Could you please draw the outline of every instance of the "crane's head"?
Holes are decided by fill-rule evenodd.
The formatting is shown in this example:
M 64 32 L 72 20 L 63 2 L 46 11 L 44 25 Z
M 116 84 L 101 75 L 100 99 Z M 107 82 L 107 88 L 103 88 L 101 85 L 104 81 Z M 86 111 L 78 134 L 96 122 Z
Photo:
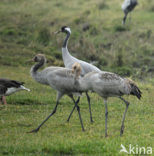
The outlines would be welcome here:
M 54 33 L 57 34 L 61 32 L 66 33 L 72 34 L 71 33 L 71 29 L 70 28 L 66 26 L 62 26 L 61 28 L 62 29 Z
M 45 61 L 46 63 L 46 60 L 45 55 L 41 54 L 36 54 L 38 55 L 34 56 L 35 57 L 31 60 L 35 62 Z
M 72 73 L 76 74 L 75 75 L 76 80 L 80 75 L 81 73 L 81 65 L 79 63 L 75 62 L 72 66 Z

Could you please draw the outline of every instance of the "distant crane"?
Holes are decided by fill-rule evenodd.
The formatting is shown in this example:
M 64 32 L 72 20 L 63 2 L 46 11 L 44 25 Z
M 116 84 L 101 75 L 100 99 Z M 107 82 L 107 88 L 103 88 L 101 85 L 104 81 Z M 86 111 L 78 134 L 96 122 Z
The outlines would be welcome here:
M 40 128 L 52 115 L 56 113 L 57 107 L 59 103 L 59 101 L 65 94 L 69 96 L 73 101 L 78 112 L 81 125 L 83 132 L 84 130 L 84 129 L 80 112 L 80 108 L 78 105 L 79 99 L 80 101 L 80 96 L 79 96 L 77 101 L 74 100 L 73 95 L 75 93 L 81 94 L 79 93 L 74 84 L 74 75 L 72 74 L 72 70 L 61 67 L 48 67 L 39 72 L 37 71 L 46 63 L 46 59 L 45 56 L 41 54 L 37 54 L 33 59 L 34 62 L 36 62 L 38 63 L 33 66 L 32 67 L 30 72 L 33 79 L 42 84 L 48 85 L 57 91 L 57 94 L 56 105 L 50 115 L 35 129 L 29 132 L 30 133 L 34 132 L 38 132 Z
M 69 69 L 72 69 L 72 65 L 76 62 L 80 63 L 81 67 L 81 75 L 83 76 L 88 73 L 92 71 L 95 71 L 100 72 L 100 69 L 99 69 L 95 66 L 84 61 L 78 59 L 72 56 L 69 52 L 67 46 L 69 38 L 71 34 L 71 29 L 69 27 L 65 26 L 64 26 L 60 28 L 62 29 L 61 30 L 56 32 L 56 34 L 60 33 L 61 32 L 66 33 L 66 37 L 63 44 L 62 49 L 62 56 L 64 63 L 65 67 Z M 92 115 L 91 111 L 90 98 L 88 94 L 88 92 L 86 92 L 86 94 L 89 106 L 90 117 L 90 121 L 93 122 Z M 67 121 L 69 121 L 70 118 L 75 108 L 75 105 L 74 107 Z
M 16 92 L 21 90 L 25 90 L 29 91 L 31 90 L 25 87 L 24 87 L 23 83 L 24 84 L 23 82 L 15 81 L 16 80 L 11 80 L 3 78 L 0 78 L 0 101 L 1 101 L 5 104 L 7 104 L 5 97 L 6 96 L 8 96 Z
M 76 85 L 77 83 L 78 90 L 83 91 L 88 91 L 90 90 L 95 92 L 99 95 L 104 99 L 105 107 L 105 135 L 107 138 L 107 122 L 108 116 L 107 99 L 110 97 L 118 97 L 126 104 L 126 108 L 124 113 L 123 116 L 121 128 L 120 133 L 120 135 L 122 135 L 124 131 L 124 123 L 126 114 L 129 104 L 130 103 L 123 98 L 121 97 L 124 95 L 133 95 L 137 97 L 139 100 L 141 97 L 141 91 L 133 81 L 129 79 L 120 77 L 119 75 L 109 72 L 91 72 L 87 74 L 83 77 L 78 77 L 79 74 L 80 76 L 81 69 L 80 64 L 76 63 L 73 66 L 73 70 L 76 76 L 75 83 Z
M 124 13 L 124 17 L 122 23 L 125 24 L 128 13 L 132 11 L 136 6 L 138 4 L 137 0 L 124 0 L 123 4 L 122 5 L 122 9 Z

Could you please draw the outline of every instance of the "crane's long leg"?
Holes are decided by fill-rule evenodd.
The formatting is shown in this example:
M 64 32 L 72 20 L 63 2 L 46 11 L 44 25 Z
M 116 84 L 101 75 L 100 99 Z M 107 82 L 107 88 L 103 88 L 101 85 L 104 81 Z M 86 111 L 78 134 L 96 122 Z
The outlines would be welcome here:
M 38 132 L 40 128 L 52 115 L 56 113 L 57 107 L 59 103 L 59 101 L 64 94 L 63 94 L 59 92 L 58 92 L 57 96 L 56 105 L 52 112 L 40 125 L 35 129 L 27 133 L 29 133 Z
M 81 116 L 80 111 L 80 107 L 78 105 L 79 100 L 80 102 L 80 97 L 77 98 L 79 99 L 75 102 L 75 106 L 76 105 L 79 116 L 80 121 L 82 129 L 82 131 L 85 131 L 84 128 Z
M 120 135 L 121 137 L 124 131 L 124 123 L 127 110 L 128 110 L 129 102 L 124 99 L 125 98 L 119 97 L 124 103 L 125 101 L 126 106 L 125 113 L 124 111 L 122 122 L 120 133 Z
M 76 106 L 75 104 L 67 120 L 68 123 L 70 119 L 72 115 L 72 114 L 74 111 L 76 107 Z M 74 103 L 75 103 L 75 101 L 73 96 L 74 95 L 70 96 Z
M 89 106 L 90 119 L 91 123 L 93 123 L 92 114 L 91 109 L 90 98 L 88 94 L 88 92 L 86 92 L 87 99 Z
M 67 120 L 68 122 L 75 108 L 77 108 L 77 110 L 78 112 L 81 125 L 83 131 L 85 131 L 84 128 L 81 116 L 80 111 L 80 106 L 79 108 L 78 104 L 80 100 L 80 97 L 78 97 L 77 101 L 74 100 L 73 95 L 69 95 L 69 96 L 73 101 L 75 105 L 73 108 L 73 109 L 70 115 L 69 114 L 69 118 Z
M 126 21 L 127 15 L 127 13 L 125 13 L 122 23 L 124 26 Z
M 87 99 L 89 106 L 90 118 L 91 124 L 93 122 L 91 109 L 90 98 L 87 92 L 86 93 Z M 72 114 L 74 111 L 76 106 L 74 106 L 67 120 L 68 123 L 70 119 L 72 115 Z
M 107 125 L 108 113 L 107 103 L 107 99 L 104 99 L 105 109 L 105 137 L 107 137 Z

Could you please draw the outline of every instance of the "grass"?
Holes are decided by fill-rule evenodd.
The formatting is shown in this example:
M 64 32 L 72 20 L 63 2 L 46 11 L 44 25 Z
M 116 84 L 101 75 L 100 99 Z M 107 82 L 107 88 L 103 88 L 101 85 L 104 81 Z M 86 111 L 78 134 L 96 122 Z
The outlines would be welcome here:
M 128 18 L 125 28 L 121 25 L 123 14 L 120 7 L 122 0 L 112 0 L 108 1 L 96 0 L 78 0 L 74 1 L 70 0 L 66 1 L 58 0 L 1 0 L 0 3 L 0 77 L 5 77 L 26 82 L 25 86 L 31 89 L 31 92 L 19 92 L 6 98 L 9 106 L 0 105 L 0 155 L 98 155 L 126 155 L 119 152 L 121 143 L 128 149 L 129 144 L 147 147 L 149 146 L 153 147 L 154 130 L 153 127 L 154 81 L 153 77 L 154 57 L 154 47 L 153 43 L 154 37 L 154 10 L 154 2 L 151 0 L 140 0 L 138 5 L 133 12 L 131 22 Z M 123 137 L 119 136 L 122 117 L 125 107 L 119 99 L 113 98 L 109 99 L 108 106 L 109 111 L 108 128 L 109 138 L 104 138 L 105 124 L 104 105 L 102 100 L 98 95 L 91 93 L 92 112 L 95 123 L 91 124 L 89 118 L 88 106 L 85 95 L 80 102 L 81 113 L 86 131 L 82 133 L 77 112 L 74 113 L 69 123 L 65 122 L 73 106 L 71 101 L 67 96 L 63 97 L 56 113 L 40 130 L 37 134 L 30 134 L 26 133 L 34 128 L 53 110 L 56 100 L 56 92 L 50 88 L 36 83 L 30 76 L 29 72 L 31 65 L 28 61 L 37 53 L 44 53 L 48 58 L 50 65 L 63 66 L 61 54 L 61 48 L 64 38 L 64 34 L 53 35 L 54 32 L 61 28 L 64 24 L 71 27 L 72 33 L 69 41 L 68 48 L 72 55 L 80 59 L 92 62 L 101 69 L 118 73 L 123 76 L 128 76 L 136 80 L 143 93 L 143 97 L 140 101 L 133 97 L 125 97 L 131 104 L 128 110 L 125 123 L 125 131 Z M 85 30 L 83 28 L 86 24 L 89 28 Z
M 73 106 L 71 100 L 66 96 L 63 97 L 56 113 L 40 130 L 38 133 L 34 134 L 25 133 L 37 127 L 44 118 L 48 116 L 55 106 L 56 98 L 56 92 L 49 87 L 44 86 L 37 83 L 29 76 L 29 67 L 18 67 L 20 68 L 4 66 L 0 68 L 2 76 L 10 78 L 25 81 L 25 86 L 30 88 L 32 92 L 19 92 L 7 98 L 8 106 L 1 105 L 0 108 L 0 132 L 0 154 L 3 155 L 87 155 L 119 155 L 120 145 L 123 144 L 127 149 L 130 143 L 134 146 L 138 145 L 140 147 L 153 147 L 153 141 L 154 133 L 153 124 L 153 97 L 154 89 L 153 85 L 154 80 L 152 80 L 148 83 L 140 82 L 139 85 L 143 93 L 143 97 L 140 101 L 133 97 L 124 97 L 131 103 L 127 113 L 125 124 L 125 130 L 124 135 L 120 138 L 120 128 L 122 117 L 125 107 L 120 99 L 114 98 L 110 98 L 108 102 L 109 115 L 108 122 L 108 138 L 105 138 L 105 116 L 104 114 L 105 110 L 103 101 L 100 97 L 93 93 L 91 93 L 92 112 L 94 121 L 93 125 L 90 123 L 87 100 L 84 95 L 80 101 L 81 113 L 86 132 L 82 132 L 77 112 L 75 111 L 69 123 L 66 122 L 68 116 Z

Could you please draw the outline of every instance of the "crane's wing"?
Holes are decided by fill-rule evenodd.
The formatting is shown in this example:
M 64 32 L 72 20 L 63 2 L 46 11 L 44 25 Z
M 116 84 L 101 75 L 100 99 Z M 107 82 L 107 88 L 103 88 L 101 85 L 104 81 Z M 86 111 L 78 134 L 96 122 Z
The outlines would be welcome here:
M 53 72 L 48 73 L 47 77 L 48 83 L 49 81 L 50 86 L 56 90 L 60 91 L 61 92 L 67 93 L 68 92 L 77 92 L 77 89 L 74 83 L 74 74 L 73 74 L 71 69 L 69 69 L 63 68 L 65 69 L 60 69 L 52 71 Z
M 97 71 L 95 72 L 100 72 L 101 70 L 95 66 L 91 64 L 81 60 L 79 60 L 79 62 L 81 66 L 82 71 L 82 75 L 84 75 L 90 72 Z
M 78 63 L 80 63 L 81 67 L 81 74 L 82 76 L 90 72 L 95 71 L 100 72 L 101 70 L 95 66 L 91 64 L 84 61 L 78 59 L 72 56 L 71 55 L 71 60 L 69 57 L 69 60 L 64 62 L 66 68 L 71 69 L 72 69 L 73 64 L 77 62 Z
M 99 74 L 99 78 L 104 81 L 120 81 L 122 78 L 118 75 L 114 73 L 108 72 L 102 72 Z

